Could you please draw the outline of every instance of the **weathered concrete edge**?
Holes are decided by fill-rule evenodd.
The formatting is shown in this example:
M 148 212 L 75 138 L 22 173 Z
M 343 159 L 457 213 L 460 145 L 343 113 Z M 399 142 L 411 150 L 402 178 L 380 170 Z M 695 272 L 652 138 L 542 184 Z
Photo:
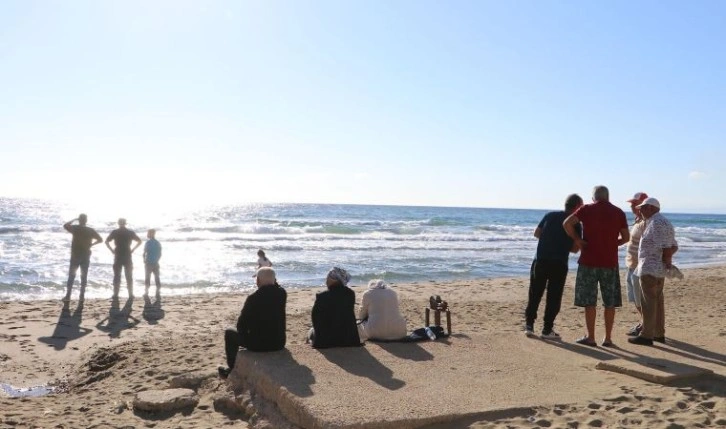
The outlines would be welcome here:
M 363 421 L 350 424 L 338 421 L 326 421 L 313 414 L 296 395 L 292 393 L 286 388 L 275 382 L 263 371 L 255 370 L 254 360 L 246 359 L 240 355 L 233 371 L 229 376 L 229 380 L 233 387 L 240 387 L 243 383 L 254 393 L 259 395 L 266 400 L 275 403 L 282 416 L 291 423 L 305 429 L 413 429 L 473 419 L 481 421 L 531 415 L 536 412 L 534 406 L 489 409 L 477 412 L 454 414 L 445 414 L 419 418 L 397 418 L 391 415 L 391 419 L 380 421 Z
M 662 376 L 621 366 L 613 363 L 602 361 L 596 365 L 596 369 L 609 371 L 626 375 L 642 379 L 654 383 L 666 385 L 680 380 L 696 378 L 715 373 L 712 370 L 704 368 L 700 368 L 700 371 L 695 371 L 690 374 L 674 374 L 667 376 Z

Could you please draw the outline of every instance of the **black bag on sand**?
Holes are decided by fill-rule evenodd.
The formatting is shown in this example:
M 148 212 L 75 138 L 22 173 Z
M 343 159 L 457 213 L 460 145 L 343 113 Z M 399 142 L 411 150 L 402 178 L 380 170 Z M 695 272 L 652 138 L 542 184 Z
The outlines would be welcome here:
M 431 340 L 427 332 L 426 331 L 427 327 L 423 327 L 415 330 L 410 334 L 401 340 L 403 342 L 415 342 L 422 341 Z M 445 331 L 443 327 L 431 325 L 427 328 L 435 335 L 436 339 L 441 338 L 445 338 L 449 336 Z

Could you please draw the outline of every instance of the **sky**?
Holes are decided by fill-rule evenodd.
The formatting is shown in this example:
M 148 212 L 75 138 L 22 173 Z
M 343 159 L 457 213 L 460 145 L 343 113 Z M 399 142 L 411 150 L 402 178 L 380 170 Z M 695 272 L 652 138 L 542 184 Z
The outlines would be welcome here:
M 637 190 L 659 198 L 664 212 L 726 213 L 726 1 L 428 1 L 380 0 L 360 1 L 44 1 L 0 1 L 0 196 L 52 199 L 106 207 L 291 202 L 560 209 L 568 193 L 579 193 L 587 202 L 595 185 L 608 185 L 613 203 L 624 208 Z

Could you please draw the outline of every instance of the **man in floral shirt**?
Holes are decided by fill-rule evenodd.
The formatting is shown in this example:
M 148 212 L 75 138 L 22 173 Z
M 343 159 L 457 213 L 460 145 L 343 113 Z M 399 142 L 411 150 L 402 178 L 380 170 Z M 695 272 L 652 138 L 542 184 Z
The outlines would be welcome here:
M 636 274 L 640 278 L 642 312 L 643 316 L 642 329 L 639 336 L 628 339 L 630 343 L 642 345 L 652 345 L 654 341 L 665 343 L 665 328 L 663 288 L 667 270 L 671 268 L 673 255 L 678 249 L 673 225 L 660 212 L 660 202 L 655 198 L 647 198 L 638 207 L 646 221 L 646 226 L 640 241 Z

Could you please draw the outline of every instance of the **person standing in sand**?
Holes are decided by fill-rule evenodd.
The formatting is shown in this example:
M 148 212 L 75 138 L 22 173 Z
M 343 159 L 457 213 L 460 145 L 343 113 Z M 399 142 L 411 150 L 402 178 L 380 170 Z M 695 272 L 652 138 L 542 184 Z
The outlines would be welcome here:
M 147 232 L 147 236 L 148 240 L 145 244 L 143 254 L 143 258 L 145 266 L 145 292 L 144 296 L 148 296 L 151 274 L 153 273 L 155 279 L 156 291 L 156 297 L 160 296 L 160 272 L 159 261 L 162 255 L 162 246 L 155 237 L 156 231 L 155 229 L 149 229 Z
M 673 226 L 660 212 L 660 202 L 655 198 L 647 198 L 638 207 L 646 221 L 646 226 L 641 238 L 638 256 L 638 264 L 635 272 L 640 279 L 641 284 L 642 328 L 638 336 L 627 339 L 631 343 L 641 345 L 652 345 L 654 341 L 665 343 L 665 324 L 663 288 L 667 270 L 672 268 L 672 258 L 678 249 Z
M 581 250 L 575 286 L 575 305 L 585 308 L 587 335 L 576 340 L 577 343 L 589 346 L 597 346 L 594 334 L 596 317 L 596 308 L 598 297 L 598 283 L 602 294 L 606 334 L 601 345 L 612 348 L 613 344 L 611 337 L 615 314 L 615 308 L 622 306 L 621 288 L 618 258 L 618 247 L 628 242 L 630 237 L 626 216 L 622 210 L 609 202 L 609 189 L 604 186 L 595 186 L 593 193 L 593 203 L 582 206 L 565 220 L 563 225 L 567 233 Z M 583 238 L 578 236 L 574 226 L 582 222 Z
M 625 263 L 628 270 L 626 276 L 627 293 L 628 301 L 634 304 L 640 318 L 639 323 L 634 326 L 628 331 L 627 335 L 632 336 L 636 336 L 640 333 L 642 326 L 641 297 L 641 291 L 639 277 L 634 273 L 638 263 L 638 253 L 640 240 L 645 228 L 645 221 L 638 207 L 648 196 L 645 192 L 636 192 L 632 198 L 627 201 L 631 204 L 631 210 L 635 217 L 634 223 L 630 230 L 630 239 L 627 246 L 626 251 Z
M 118 298 L 121 279 L 121 270 L 124 270 L 127 286 L 129 298 L 133 298 L 133 278 L 132 273 L 133 269 L 132 254 L 142 243 L 140 239 L 134 231 L 126 228 L 127 222 L 125 218 L 119 218 L 118 223 L 119 227 L 111 232 L 105 241 L 106 246 L 114 255 L 113 273 L 114 271 L 113 284 L 114 289 L 113 298 Z M 131 249 L 131 241 L 136 241 L 136 245 Z M 111 241 L 114 241 L 114 247 L 109 246 Z
M 312 321 L 313 327 L 309 333 L 308 338 L 314 348 L 346 347 L 353 346 L 360 346 L 361 342 L 355 316 L 355 292 L 347 286 L 351 278 L 350 274 L 342 268 L 335 267 L 329 271 L 326 281 L 327 290 L 316 294 L 315 302 L 312 311 Z
M 218 372 L 222 378 L 226 378 L 234 367 L 239 347 L 245 347 L 248 351 L 259 352 L 264 352 L 281 350 L 285 347 L 286 339 L 286 306 L 287 294 L 285 290 L 277 284 L 275 271 L 269 267 L 262 267 L 257 272 L 256 278 L 257 290 L 248 296 L 244 304 L 237 322 L 237 330 L 229 329 L 225 330 L 225 349 L 228 367 L 219 367 Z
M 102 242 L 102 238 L 94 229 L 87 226 L 87 214 L 80 214 L 77 218 L 66 222 L 62 227 L 73 235 L 71 247 L 71 255 L 66 294 L 62 301 L 69 302 L 71 298 L 72 288 L 77 270 L 80 266 L 81 272 L 81 286 L 79 300 L 83 301 L 87 280 L 88 270 L 90 265 L 91 247 Z M 72 225 L 77 220 L 79 225 Z
M 535 229 L 534 235 L 538 240 L 536 255 L 531 267 L 528 303 L 525 312 L 525 334 L 529 337 L 534 337 L 534 323 L 537 318 L 537 312 L 543 293 L 547 290 L 543 330 L 541 335 L 542 339 L 560 339 L 560 335 L 553 329 L 555 320 L 560 310 L 564 287 L 568 270 L 569 252 L 575 253 L 579 250 L 572 239 L 566 233 L 563 226 L 563 221 L 583 204 L 582 198 L 576 194 L 571 194 L 566 198 L 564 211 L 554 211 L 546 214 Z M 580 235 L 580 225 L 576 224 L 577 235 Z

